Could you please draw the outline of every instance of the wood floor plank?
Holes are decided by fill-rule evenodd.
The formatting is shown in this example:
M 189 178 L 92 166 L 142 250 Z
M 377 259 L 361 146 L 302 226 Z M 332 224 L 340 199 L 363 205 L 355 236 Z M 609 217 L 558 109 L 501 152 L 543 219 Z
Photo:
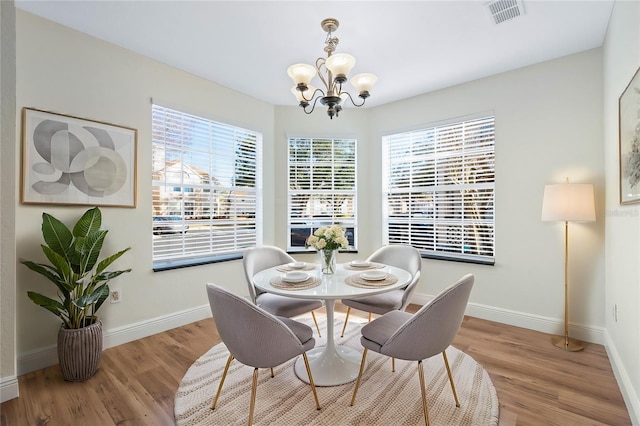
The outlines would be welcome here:
M 180 381 L 191 364 L 220 340 L 211 318 L 109 349 L 104 352 L 98 373 L 87 382 L 79 383 L 64 382 L 57 365 L 19 377 L 20 397 L 0 405 L 1 426 L 53 425 L 173 425 L 173 401 Z M 466 316 L 453 344 L 484 366 L 494 383 L 500 403 L 500 426 L 631 425 L 630 419 L 612 371 L 605 349 L 600 345 L 586 344 L 584 351 L 576 353 L 566 352 L 550 344 L 550 335 Z M 344 318 L 345 306 L 336 304 L 336 318 Z M 353 310 L 351 315 L 366 319 L 366 314 Z M 408 311 L 415 312 L 420 306 L 410 305 Z

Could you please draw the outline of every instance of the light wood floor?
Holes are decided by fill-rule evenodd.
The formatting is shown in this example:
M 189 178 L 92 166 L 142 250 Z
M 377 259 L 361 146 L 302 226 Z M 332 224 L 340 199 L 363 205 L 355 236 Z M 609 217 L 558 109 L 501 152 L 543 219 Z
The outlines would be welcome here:
M 63 382 L 57 365 L 19 377 L 20 397 L 0 405 L 1 425 L 173 425 L 173 401 L 179 382 L 192 362 L 219 341 L 213 320 L 208 319 L 106 350 L 98 373 L 85 383 Z M 466 316 L 454 344 L 485 367 L 495 385 L 500 403 L 500 425 L 631 425 L 630 420 L 604 348 L 600 345 L 588 344 L 583 352 L 567 353 L 550 344 L 549 335 Z M 344 310 L 342 306 L 337 306 L 337 318 Z M 414 311 L 419 307 L 412 305 L 409 310 Z

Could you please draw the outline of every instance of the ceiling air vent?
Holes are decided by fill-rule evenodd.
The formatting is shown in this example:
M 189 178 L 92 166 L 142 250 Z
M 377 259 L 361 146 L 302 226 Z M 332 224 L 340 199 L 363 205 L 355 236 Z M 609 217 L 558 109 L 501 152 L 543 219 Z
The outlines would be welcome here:
M 522 0 L 496 0 L 485 3 L 487 10 L 491 16 L 494 24 L 499 24 L 503 22 L 511 20 L 525 14 L 524 7 Z

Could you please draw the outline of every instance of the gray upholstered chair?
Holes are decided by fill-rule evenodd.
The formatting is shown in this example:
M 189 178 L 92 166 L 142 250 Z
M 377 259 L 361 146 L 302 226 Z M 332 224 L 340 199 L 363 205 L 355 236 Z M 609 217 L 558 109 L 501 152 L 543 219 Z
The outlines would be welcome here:
M 254 286 L 252 278 L 255 274 L 263 270 L 273 267 L 290 263 L 296 260 L 280 248 L 272 246 L 262 246 L 247 249 L 244 253 L 243 260 L 244 271 L 251 299 L 254 303 L 272 314 L 278 316 L 290 318 L 310 311 L 319 336 L 321 336 L 317 321 L 313 310 L 322 307 L 322 301 L 318 300 L 292 298 L 263 292 Z
M 427 359 L 438 353 L 442 353 L 456 405 L 460 407 L 445 350 L 451 344 L 461 325 L 474 281 L 474 275 L 468 274 L 440 293 L 431 301 L 414 314 L 401 311 L 391 311 L 365 325 L 361 330 L 362 335 L 361 340 L 364 349 L 359 373 L 354 389 L 351 403 L 353 407 L 364 369 L 367 352 L 371 350 L 390 357 L 418 362 L 418 369 L 422 398 L 423 411 L 426 424 L 429 425 L 427 401 L 422 360 Z
M 353 299 L 342 299 L 342 303 L 348 307 L 341 335 L 343 338 L 349 316 L 352 308 L 364 311 L 369 313 L 369 322 L 371 319 L 371 313 L 376 313 L 381 315 L 394 310 L 405 310 L 410 300 L 411 296 L 415 290 L 419 281 L 422 261 L 421 256 L 418 250 L 408 245 L 389 245 L 380 248 L 369 257 L 366 261 L 385 264 L 401 268 L 410 272 L 412 276 L 412 280 L 406 287 L 389 292 Z
M 273 368 L 299 355 L 303 357 L 316 405 L 319 411 L 320 406 L 307 357 L 306 352 L 315 346 L 312 329 L 306 325 L 284 317 L 277 317 L 244 299 L 214 284 L 207 284 L 207 292 L 213 317 L 220 337 L 226 346 L 230 353 L 216 394 L 211 407 L 214 411 L 231 362 L 234 358 L 243 364 L 254 367 L 248 423 L 251 426 L 255 405 L 258 372 L 258 368 L 270 368 L 273 378 Z

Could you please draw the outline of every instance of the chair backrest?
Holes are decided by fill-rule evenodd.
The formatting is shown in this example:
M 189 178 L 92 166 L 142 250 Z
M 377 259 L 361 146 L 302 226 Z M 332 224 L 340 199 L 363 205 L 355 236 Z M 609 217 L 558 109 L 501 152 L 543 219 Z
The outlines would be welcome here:
M 263 270 L 276 266 L 292 262 L 296 260 L 283 250 L 274 246 L 260 246 L 247 249 L 244 253 L 243 258 L 243 265 L 245 276 L 248 286 L 251 299 L 256 304 L 256 297 L 263 292 L 255 288 L 252 279 L 255 274 Z
M 415 291 L 420 278 L 421 271 L 416 272 L 408 286 L 404 288 L 404 292 L 402 298 L 402 303 L 399 309 L 400 311 L 404 311 L 407 307 L 410 301 L 411 296 Z
M 220 337 L 233 357 L 245 365 L 260 368 L 269 368 L 280 364 L 304 352 L 303 346 L 292 330 L 276 317 L 243 298 L 232 293 L 214 284 L 207 284 L 207 292 L 212 313 Z
M 410 272 L 412 276 L 410 283 L 403 289 L 404 293 L 402 299 L 402 306 L 398 309 L 405 310 L 413 293 L 417 287 L 420 277 L 422 263 L 422 259 L 419 251 L 413 247 L 408 245 L 390 245 L 384 246 L 375 251 L 367 260 L 371 262 L 377 262 L 401 268 Z
M 428 358 L 445 350 L 452 342 L 461 326 L 467 304 L 474 281 L 474 276 L 468 273 L 454 284 L 444 290 L 418 311 L 393 334 L 381 348 L 381 353 L 403 359 L 414 360 L 420 360 Z
M 413 247 L 408 245 L 399 245 L 390 245 L 384 246 L 375 251 L 367 260 L 371 262 L 378 262 L 393 266 L 409 271 L 414 277 L 417 272 L 421 271 L 422 259 L 419 251 Z

